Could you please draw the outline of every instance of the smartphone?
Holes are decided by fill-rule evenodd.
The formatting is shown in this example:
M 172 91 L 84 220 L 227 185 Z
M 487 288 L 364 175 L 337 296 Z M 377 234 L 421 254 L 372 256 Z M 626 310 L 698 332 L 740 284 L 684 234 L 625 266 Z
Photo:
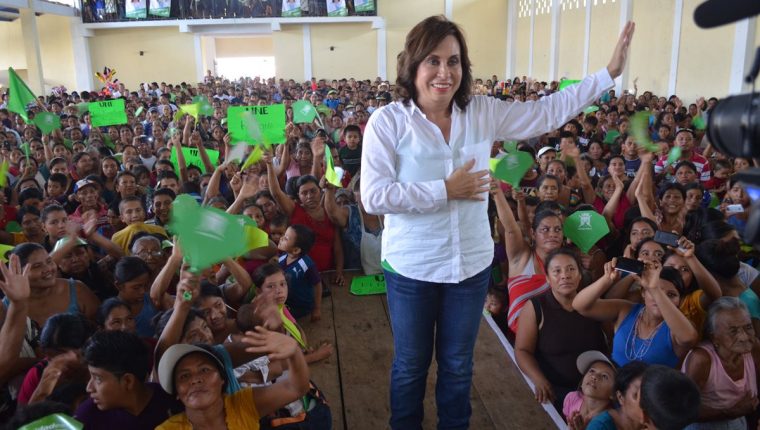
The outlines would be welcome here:
M 740 204 L 731 204 L 726 207 L 727 214 L 728 213 L 743 213 L 744 211 L 744 207 Z
M 655 231 L 654 241 L 658 243 L 663 245 L 668 246 L 675 248 L 679 247 L 678 241 L 679 239 L 679 235 L 663 231 Z
M 637 260 L 632 259 L 623 257 L 618 257 L 615 267 L 615 270 L 631 274 L 641 275 L 644 269 L 644 263 Z

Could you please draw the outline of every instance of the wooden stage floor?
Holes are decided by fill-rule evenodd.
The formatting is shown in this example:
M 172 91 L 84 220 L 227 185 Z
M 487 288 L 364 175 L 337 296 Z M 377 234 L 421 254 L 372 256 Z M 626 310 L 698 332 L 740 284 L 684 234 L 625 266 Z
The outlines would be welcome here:
M 301 322 L 311 345 L 326 339 L 334 345 L 334 354 L 328 359 L 310 366 L 312 379 L 325 394 L 331 407 L 335 430 L 371 430 L 388 428 L 389 408 L 389 376 L 393 353 L 392 336 L 386 299 L 385 295 L 355 296 L 348 292 L 352 274 L 347 273 L 346 287 L 331 287 L 332 296 L 323 299 L 322 320 L 313 324 L 306 318 Z M 475 350 L 473 384 L 471 392 L 472 415 L 470 429 L 557 429 L 546 413 L 534 399 L 533 394 L 488 323 L 483 318 Z M 429 373 L 425 402 L 424 429 L 436 429 L 436 409 L 434 395 L 436 366 L 434 361 Z

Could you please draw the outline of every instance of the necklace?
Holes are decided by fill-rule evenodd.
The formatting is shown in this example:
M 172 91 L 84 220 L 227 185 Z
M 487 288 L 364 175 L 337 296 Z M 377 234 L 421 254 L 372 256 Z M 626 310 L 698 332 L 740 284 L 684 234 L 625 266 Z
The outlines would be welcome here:
M 633 329 L 630 331 L 626 340 L 625 351 L 625 356 L 629 361 L 642 360 L 647 355 L 650 348 L 656 335 L 664 321 L 662 321 L 657 325 L 648 338 L 639 338 L 638 335 L 643 314 L 645 307 L 642 307 L 637 314 Z

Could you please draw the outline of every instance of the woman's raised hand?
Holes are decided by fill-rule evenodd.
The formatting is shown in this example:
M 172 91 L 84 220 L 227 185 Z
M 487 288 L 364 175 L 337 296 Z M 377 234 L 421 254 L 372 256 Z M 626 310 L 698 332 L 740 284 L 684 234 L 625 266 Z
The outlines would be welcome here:
M 609 64 L 608 64 L 607 69 L 611 77 L 614 79 L 621 75 L 623 70 L 624 69 L 628 54 L 631 40 L 635 29 L 635 25 L 632 21 L 626 22 L 626 24 L 620 36 Z
M 0 272 L 2 273 L 4 281 L 0 283 L 0 289 L 12 303 L 24 302 L 29 298 L 30 292 L 30 286 L 28 276 L 29 266 L 27 265 L 22 269 L 18 255 L 11 255 L 8 266 L 0 262 Z
M 296 341 L 292 338 L 288 336 L 274 331 L 270 331 L 263 327 L 257 326 L 254 331 L 247 331 L 241 342 L 251 345 L 245 349 L 250 353 L 254 353 L 266 354 L 270 360 L 277 360 L 289 358 L 293 356 L 299 351 L 299 347 Z

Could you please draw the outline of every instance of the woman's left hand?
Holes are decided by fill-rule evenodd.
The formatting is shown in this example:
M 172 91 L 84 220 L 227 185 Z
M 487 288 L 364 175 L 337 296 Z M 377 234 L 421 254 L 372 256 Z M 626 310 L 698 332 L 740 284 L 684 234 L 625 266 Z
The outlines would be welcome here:
M 621 75 L 626 63 L 630 44 L 635 28 L 635 23 L 629 20 L 626 24 L 620 36 L 607 69 L 611 77 L 614 79 Z

